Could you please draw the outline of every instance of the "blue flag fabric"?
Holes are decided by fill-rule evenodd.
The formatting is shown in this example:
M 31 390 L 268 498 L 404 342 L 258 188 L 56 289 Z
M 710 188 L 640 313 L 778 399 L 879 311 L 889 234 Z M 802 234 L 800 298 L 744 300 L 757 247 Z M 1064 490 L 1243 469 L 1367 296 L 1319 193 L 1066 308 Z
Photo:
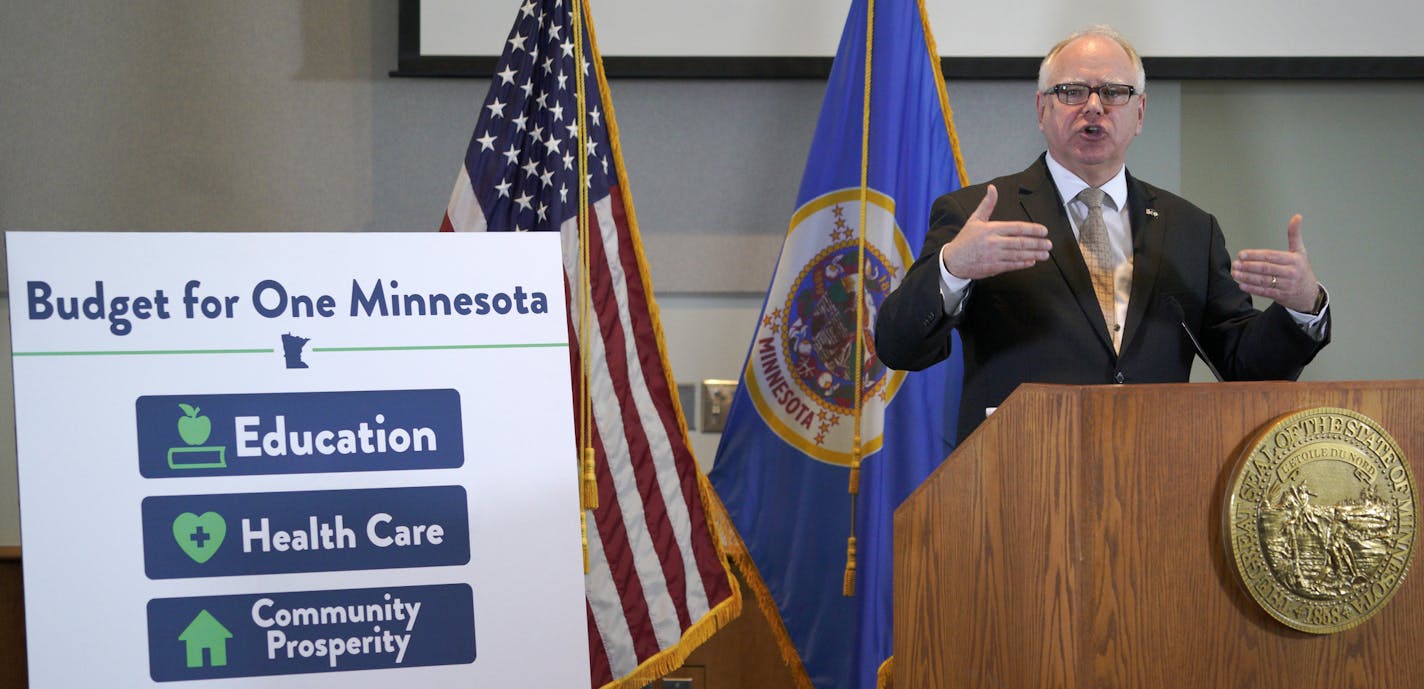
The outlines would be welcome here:
M 860 267 L 862 140 L 868 0 L 853 0 L 836 57 L 789 228 L 721 440 L 711 478 L 779 612 L 810 679 L 817 689 L 875 688 L 877 668 L 892 653 L 892 512 L 952 449 L 954 423 L 962 367 L 957 353 L 951 360 L 912 375 L 888 370 L 874 357 L 871 331 L 877 306 L 900 280 L 923 246 L 931 201 L 963 184 L 944 84 L 921 4 L 913 0 L 882 0 L 873 7 L 864 275 Z M 857 584 L 854 598 L 842 595 L 846 546 L 852 523 L 848 483 L 855 426 L 855 362 L 860 359 L 862 463 L 856 504 Z M 864 354 L 856 345 L 856 327 L 864 331 Z

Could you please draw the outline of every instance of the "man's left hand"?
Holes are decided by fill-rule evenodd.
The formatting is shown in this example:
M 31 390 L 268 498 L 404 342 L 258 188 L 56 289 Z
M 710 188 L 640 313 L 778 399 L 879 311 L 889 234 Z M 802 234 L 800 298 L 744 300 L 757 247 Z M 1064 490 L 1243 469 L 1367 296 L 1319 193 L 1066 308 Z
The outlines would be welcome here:
M 1300 231 L 1301 215 L 1296 214 L 1289 221 L 1287 230 L 1288 250 L 1242 250 L 1232 265 L 1232 276 L 1248 294 L 1271 299 L 1285 307 L 1301 313 L 1313 313 L 1320 287 L 1310 264 Z

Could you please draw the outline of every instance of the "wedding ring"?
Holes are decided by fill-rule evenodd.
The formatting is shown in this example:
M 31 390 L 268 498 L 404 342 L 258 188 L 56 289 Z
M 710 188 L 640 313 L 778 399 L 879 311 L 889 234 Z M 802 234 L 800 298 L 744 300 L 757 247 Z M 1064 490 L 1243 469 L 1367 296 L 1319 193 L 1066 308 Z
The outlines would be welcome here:
M 1270 285 L 1273 288 L 1275 288 L 1279 279 L 1275 276 L 1272 276 L 1272 279 Z

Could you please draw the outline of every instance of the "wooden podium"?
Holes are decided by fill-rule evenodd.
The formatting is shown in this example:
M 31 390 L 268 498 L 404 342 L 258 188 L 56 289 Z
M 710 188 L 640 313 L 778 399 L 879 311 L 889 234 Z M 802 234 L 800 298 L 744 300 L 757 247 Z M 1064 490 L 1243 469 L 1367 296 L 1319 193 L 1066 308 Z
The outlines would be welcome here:
M 1416 561 L 1392 600 L 1359 627 L 1326 636 L 1298 632 L 1273 619 L 1241 588 L 1222 540 L 1222 511 L 1237 458 L 1261 430 L 1281 415 L 1311 407 L 1332 406 L 1354 410 L 1377 421 L 1401 445 L 1419 489 L 1424 472 L 1424 381 L 1327 383 L 1253 383 L 1078 387 L 1035 385 L 1021 387 L 895 512 L 894 686 L 927 689 L 985 687 L 1017 689 L 1080 688 L 1378 689 L 1424 687 L 1424 583 Z

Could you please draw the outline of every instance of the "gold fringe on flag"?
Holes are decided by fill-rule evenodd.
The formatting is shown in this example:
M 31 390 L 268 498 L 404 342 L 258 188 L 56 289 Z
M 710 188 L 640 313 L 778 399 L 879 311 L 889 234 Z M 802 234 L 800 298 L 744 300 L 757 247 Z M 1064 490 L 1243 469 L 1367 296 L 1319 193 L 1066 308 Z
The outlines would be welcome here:
M 737 529 L 715 491 L 708 482 L 704 495 L 710 521 L 719 537 L 719 547 L 726 548 L 726 556 L 737 569 L 760 609 L 770 628 L 782 661 L 791 673 L 794 686 L 785 689 L 815 689 L 800 657 L 790 638 L 779 609 Z
M 892 655 L 884 661 L 880 666 L 877 672 L 877 689 L 893 689 L 893 679 L 894 659 Z
M 970 181 L 964 164 L 956 129 L 953 124 L 953 113 L 948 100 L 946 85 L 942 70 L 938 51 L 933 36 L 927 11 L 923 0 L 920 0 L 919 7 L 922 27 L 935 84 L 938 94 L 945 125 L 949 139 L 959 181 L 961 188 L 970 186 Z
M 682 667 L 690 654 L 719 631 L 741 615 L 743 608 L 742 592 L 735 577 L 725 568 L 732 590 L 731 596 L 684 632 L 679 642 L 646 660 L 630 674 L 603 685 L 600 689 L 644 689 L 652 682 Z M 722 520 L 730 521 L 707 478 L 699 472 L 698 483 L 707 524 L 718 552 L 720 562 L 727 563 L 730 557 L 721 538 L 725 525 Z M 809 680 L 797 681 L 795 689 L 814 689 Z M 787 639 L 784 627 L 780 627 L 779 639 Z M 792 647 L 790 652 L 799 667 L 799 660 Z M 807 677 L 803 668 L 798 679 Z M 783 648 L 783 661 L 786 662 L 786 652 Z M 779 616 L 773 618 L 779 625 Z M 786 646 L 791 648 L 788 640 Z

